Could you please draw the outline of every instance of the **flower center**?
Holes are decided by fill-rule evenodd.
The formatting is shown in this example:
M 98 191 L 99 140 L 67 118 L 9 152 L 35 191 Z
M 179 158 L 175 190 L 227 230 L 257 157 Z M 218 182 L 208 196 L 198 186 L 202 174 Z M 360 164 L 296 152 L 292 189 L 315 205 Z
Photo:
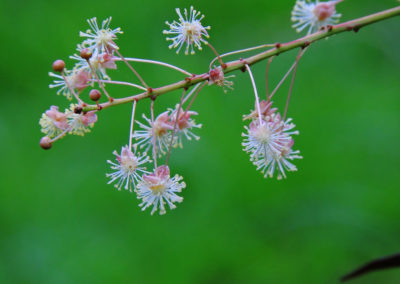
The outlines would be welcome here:
M 134 172 L 137 168 L 138 165 L 136 160 L 134 159 L 124 158 L 126 159 L 122 159 L 121 163 L 122 169 L 126 172 L 124 173 L 130 174 Z
M 153 194 L 158 195 L 159 195 L 163 194 L 165 189 L 165 185 L 162 183 L 161 183 L 154 185 L 150 186 L 151 191 L 152 189 Z
M 271 134 L 269 130 L 264 125 L 260 125 L 262 126 L 259 126 L 254 135 L 255 138 L 258 142 L 266 144 L 269 143 L 270 138 Z
M 187 22 L 184 26 L 185 36 L 191 42 L 195 41 L 194 40 L 194 37 L 200 37 L 199 28 L 198 30 L 198 25 L 197 25 L 194 23 Z
M 106 44 L 111 41 L 112 41 L 113 38 L 111 32 L 110 34 L 107 30 L 103 29 L 99 31 L 99 41 L 104 44 Z

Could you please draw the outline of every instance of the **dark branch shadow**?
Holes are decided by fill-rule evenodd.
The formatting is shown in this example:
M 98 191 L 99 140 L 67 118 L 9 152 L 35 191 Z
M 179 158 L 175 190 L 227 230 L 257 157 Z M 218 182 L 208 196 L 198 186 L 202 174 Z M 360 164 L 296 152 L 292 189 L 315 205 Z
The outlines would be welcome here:
M 400 267 L 400 253 L 399 253 L 397 254 L 396 254 L 373 260 L 367 263 L 355 270 L 342 277 L 340 280 L 343 282 L 359 277 L 367 273 L 374 271 Z

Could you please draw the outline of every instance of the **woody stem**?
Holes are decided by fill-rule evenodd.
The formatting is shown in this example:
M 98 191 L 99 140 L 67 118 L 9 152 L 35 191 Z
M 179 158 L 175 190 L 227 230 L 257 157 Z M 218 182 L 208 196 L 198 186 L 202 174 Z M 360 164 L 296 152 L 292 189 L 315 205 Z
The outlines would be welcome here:
M 242 70 L 246 64 L 250 66 L 257 63 L 279 54 L 284 53 L 297 48 L 307 46 L 315 42 L 328 37 L 332 39 L 332 36 L 341 33 L 351 31 L 357 31 L 362 27 L 400 15 L 400 6 L 373 14 L 353 20 L 329 27 L 311 34 L 287 43 L 283 43 L 273 48 L 242 60 L 237 60 L 225 63 L 227 67 L 224 71 L 225 74 L 238 70 Z M 208 69 L 207 72 L 202 74 L 191 77 L 190 80 L 183 80 L 161 87 L 152 89 L 151 93 L 145 92 L 119 99 L 114 99 L 114 101 L 100 104 L 102 109 L 126 103 L 151 97 L 153 98 L 173 91 L 178 89 L 187 88 L 209 79 Z M 98 109 L 98 105 L 88 105 L 82 109 L 86 112 L 92 110 Z

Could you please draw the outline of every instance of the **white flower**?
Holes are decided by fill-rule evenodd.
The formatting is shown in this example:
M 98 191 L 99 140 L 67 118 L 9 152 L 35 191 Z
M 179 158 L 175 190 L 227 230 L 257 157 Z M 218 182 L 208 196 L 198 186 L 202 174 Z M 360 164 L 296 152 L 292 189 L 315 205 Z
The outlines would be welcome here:
M 341 14 L 336 13 L 335 5 L 343 0 L 330 1 L 326 2 L 319 2 L 318 0 L 314 3 L 309 1 L 301 0 L 297 0 L 292 12 L 292 16 L 291 20 L 296 23 L 292 26 L 299 32 L 308 27 L 307 35 L 317 31 L 324 26 L 336 24 L 341 16 Z
M 119 27 L 115 29 L 111 29 L 109 26 L 112 18 L 110 17 L 106 19 L 102 22 L 101 28 L 98 26 L 96 17 L 87 20 L 91 29 L 90 29 L 85 32 L 80 32 L 80 37 L 87 37 L 87 39 L 82 43 L 82 47 L 90 49 L 93 53 L 97 52 L 98 54 L 105 53 L 112 54 L 113 50 L 118 50 L 119 48 L 114 41 L 117 37 L 117 34 L 121 34 L 123 33 Z
M 167 203 L 171 210 L 176 208 L 175 202 L 181 203 L 184 199 L 176 194 L 180 192 L 187 186 L 184 182 L 179 182 L 183 179 L 180 175 L 175 175 L 172 179 L 170 176 L 170 171 L 168 166 L 164 165 L 155 169 L 154 173 L 147 175 L 145 174 L 140 182 L 138 183 L 136 192 L 137 194 L 137 198 L 143 201 L 139 204 L 143 211 L 150 206 L 153 206 L 151 213 L 152 216 L 159 207 L 160 216 L 166 213 L 165 203 Z
M 271 152 L 271 155 L 267 156 L 259 157 L 258 161 L 257 159 L 253 164 L 257 166 L 257 170 L 261 170 L 265 178 L 270 177 L 272 178 L 275 172 L 275 168 L 278 172 L 278 180 L 282 179 L 282 177 L 286 178 L 285 170 L 290 171 L 297 171 L 297 167 L 288 160 L 302 159 L 302 156 L 298 155 L 300 152 L 299 150 L 295 151 L 291 150 L 294 143 L 294 141 L 292 138 L 289 143 L 285 145 L 281 148 L 280 152 Z
M 179 17 L 179 22 L 174 20 L 172 23 L 166 22 L 170 29 L 171 30 L 164 30 L 163 33 L 175 36 L 171 38 L 166 38 L 172 42 L 168 48 L 177 48 L 177 54 L 185 43 L 186 45 L 185 54 L 189 54 L 189 48 L 191 48 L 191 54 L 195 54 L 194 48 L 194 44 L 200 50 L 202 49 L 201 44 L 202 42 L 206 44 L 208 42 L 204 39 L 209 37 L 207 30 L 211 28 L 209 26 L 205 27 L 202 26 L 201 21 L 204 17 L 200 12 L 195 10 L 191 6 L 189 13 L 188 13 L 187 9 L 184 9 L 184 13 L 185 17 L 183 17 L 181 13 L 179 8 L 175 9 Z
M 69 134 L 77 135 L 80 136 L 84 136 L 84 134 L 90 132 L 92 127 L 94 126 L 95 122 L 97 122 L 97 116 L 95 112 L 96 111 L 92 111 L 82 114 L 84 113 L 76 113 L 75 114 L 74 109 L 78 106 L 71 104 L 70 109 L 65 112 L 67 116 L 68 120 L 68 129 Z
M 176 141 L 174 141 L 174 147 L 180 146 L 182 149 L 183 145 L 183 140 L 184 136 L 189 141 L 193 139 L 198 140 L 201 138 L 192 132 L 192 128 L 201 128 L 203 124 L 196 124 L 195 120 L 190 116 L 194 115 L 198 115 L 198 113 L 194 111 L 186 111 L 182 108 L 179 112 L 179 117 L 176 124 L 177 125 L 175 134 L 176 136 Z M 175 110 L 170 109 L 171 115 L 170 114 L 172 124 L 175 125 L 179 104 L 178 106 L 177 104 Z
M 171 130 L 173 130 L 173 124 L 170 120 L 169 111 L 167 111 L 162 113 L 155 119 L 154 124 L 154 131 L 153 129 L 151 120 L 147 118 L 144 114 L 142 116 L 147 122 L 149 126 L 145 125 L 138 121 L 137 122 L 143 130 L 134 131 L 133 138 L 139 141 L 134 145 L 142 149 L 147 153 L 151 153 L 153 146 L 153 131 L 156 139 L 155 143 L 156 147 L 156 151 L 160 157 L 168 151 L 169 146 L 171 142 Z
M 296 158 L 301 158 L 298 151 L 293 151 L 292 148 L 294 141 L 290 135 L 297 135 L 299 131 L 291 131 L 296 126 L 291 123 L 291 118 L 283 122 L 279 114 L 274 114 L 270 117 L 267 117 L 261 121 L 257 119 L 252 122 L 249 127 L 245 127 L 248 133 L 243 133 L 242 136 L 246 138 L 242 144 L 244 151 L 250 154 L 250 160 L 257 166 L 257 170 L 261 170 L 266 176 L 273 177 L 276 168 L 279 170 L 278 179 L 282 179 L 282 176 L 286 177 L 285 173 L 285 169 L 289 171 L 295 171 L 296 167 L 286 160 L 292 160 Z
M 142 155 L 133 153 L 127 146 L 121 148 L 121 154 L 119 155 L 117 151 L 112 152 L 116 157 L 117 163 L 108 160 L 107 163 L 111 164 L 111 169 L 115 171 L 110 174 L 105 175 L 111 179 L 108 184 L 112 183 L 116 181 L 115 187 L 119 190 L 124 186 L 125 190 L 129 190 L 131 193 L 133 188 L 134 189 L 136 184 L 140 179 L 142 174 L 147 172 L 142 165 L 148 162 L 149 158 L 144 154 Z
M 83 70 L 75 69 L 71 71 L 64 71 L 65 81 L 63 76 L 50 72 L 49 71 L 49 76 L 56 78 L 53 82 L 54 83 L 49 85 L 50 88 L 59 88 L 56 94 L 63 94 L 68 100 L 72 99 L 71 89 L 80 91 L 87 87 L 90 77 L 89 71 Z
M 80 70 L 84 70 L 92 75 L 92 67 L 100 79 L 105 79 L 109 80 L 111 79 L 107 74 L 107 69 L 117 69 L 115 62 L 115 57 L 107 53 L 100 54 L 96 51 L 89 60 L 91 68 L 88 63 L 87 60 L 78 55 L 74 54 L 73 56 L 70 56 L 70 58 L 78 61 L 75 65 L 74 69 Z M 80 46 L 78 46 L 79 53 L 82 47 Z
M 51 138 L 57 136 L 63 132 L 69 127 L 66 114 L 59 111 L 57 106 L 51 106 L 49 110 L 42 114 L 42 116 L 39 122 L 42 128 L 41 131 Z

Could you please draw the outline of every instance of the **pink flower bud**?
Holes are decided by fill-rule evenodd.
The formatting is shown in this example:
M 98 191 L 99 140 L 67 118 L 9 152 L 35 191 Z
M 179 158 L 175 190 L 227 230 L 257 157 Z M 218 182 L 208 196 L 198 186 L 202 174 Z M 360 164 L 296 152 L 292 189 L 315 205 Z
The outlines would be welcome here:
M 52 143 L 50 137 L 46 136 L 45 136 L 41 138 L 40 143 L 41 148 L 44 148 L 42 149 L 47 150 L 51 148 L 52 147 Z
M 330 17 L 336 12 L 335 7 L 336 2 L 328 2 L 326 3 L 320 3 L 315 6 L 314 13 L 320 22 Z
M 61 72 L 63 71 L 65 67 L 65 63 L 64 61 L 59 59 L 59 60 L 54 61 L 54 63 L 52 65 L 53 70 L 57 72 Z
M 88 112 L 82 116 L 82 123 L 86 126 L 87 126 L 96 122 L 97 122 L 97 116 L 94 111 L 90 111 L 92 112 Z

